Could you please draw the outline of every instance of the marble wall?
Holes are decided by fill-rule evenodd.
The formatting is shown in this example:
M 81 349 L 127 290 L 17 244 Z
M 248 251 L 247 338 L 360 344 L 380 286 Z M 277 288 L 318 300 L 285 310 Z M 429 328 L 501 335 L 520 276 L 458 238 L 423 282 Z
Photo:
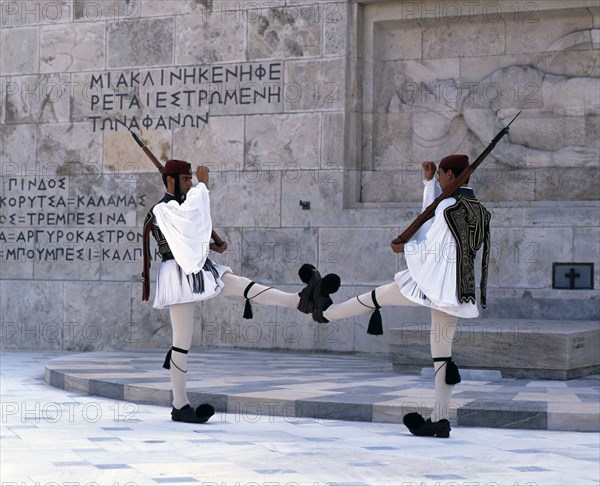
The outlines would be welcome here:
M 600 12 L 595 1 L 489 1 L 477 2 L 302 0 L 0 0 L 0 302 L 1 346 L 5 348 L 79 350 L 169 346 L 169 314 L 141 301 L 141 227 L 146 212 L 162 194 L 161 178 L 120 121 L 136 132 L 159 159 L 178 158 L 209 165 L 213 223 L 230 248 L 213 259 L 240 274 L 294 293 L 302 288 L 296 272 L 303 262 L 316 263 L 323 272 L 339 272 L 343 282 L 336 301 L 387 282 L 406 265 L 387 245 L 420 211 L 420 162 L 460 151 L 476 157 L 506 121 L 520 109 L 523 113 L 472 181 L 493 214 L 493 250 L 487 318 L 599 319 L 600 241 L 598 152 Z M 305 315 L 286 309 L 254 306 L 254 320 L 243 320 L 243 300 L 221 298 L 197 305 L 194 345 L 377 352 L 387 352 L 387 334 L 378 338 L 365 335 L 368 315 L 318 327 Z M 594 262 L 594 290 L 552 290 L 552 262 Z M 426 310 L 383 310 L 385 330 L 402 323 L 427 322 Z

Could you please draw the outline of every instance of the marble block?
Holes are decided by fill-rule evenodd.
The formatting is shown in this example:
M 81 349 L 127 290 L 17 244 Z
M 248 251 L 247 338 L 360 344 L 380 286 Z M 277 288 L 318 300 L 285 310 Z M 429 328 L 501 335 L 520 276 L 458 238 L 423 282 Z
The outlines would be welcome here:
M 13 124 L 59 123 L 68 122 L 70 114 L 69 76 L 64 74 L 39 75 L 11 77 L 4 78 L 2 87 L 5 107 L 4 123 Z
M 204 13 L 197 15 L 187 15 L 181 18 L 176 33 L 176 40 L 178 47 L 176 54 L 177 65 L 202 64 L 209 64 L 218 62 L 241 61 L 245 60 L 245 24 L 237 19 L 235 15 L 223 16 L 217 14 L 213 16 Z
M 260 14 L 256 17 L 256 21 L 248 24 L 248 55 L 250 59 L 304 57 L 319 55 L 321 51 L 322 37 L 322 23 L 318 12 L 313 5 L 298 7 L 261 9 Z
M 107 36 L 107 50 L 106 59 L 109 67 L 135 66 L 154 66 L 173 62 L 174 26 L 174 19 L 170 18 L 165 19 L 159 18 L 157 19 L 146 19 L 124 22 L 116 22 L 108 25 Z
M 78 25 L 69 25 L 47 26 L 42 28 L 40 34 L 40 72 L 65 72 L 72 71 L 93 70 L 104 64 L 105 25 L 90 25 L 86 23 Z
M 459 368 L 489 370 L 499 370 L 503 376 L 522 378 L 567 380 L 597 373 L 600 369 L 600 355 L 598 351 L 600 342 L 600 326 L 598 321 L 534 320 L 503 319 L 495 320 L 478 319 L 460 322 L 454 339 L 452 355 Z M 394 369 L 400 371 L 431 364 L 430 343 L 430 330 L 428 325 L 407 325 L 390 330 L 390 348 Z M 446 339 L 443 335 L 438 339 Z
M 2 45 L 2 54 L 0 57 L 0 71 L 3 75 L 10 74 L 16 74 L 20 75 L 32 73 L 35 73 L 39 60 L 38 40 L 39 34 L 37 28 L 31 28 L 27 27 L 14 29 L 10 31 L 4 31 L 0 33 L 0 45 Z

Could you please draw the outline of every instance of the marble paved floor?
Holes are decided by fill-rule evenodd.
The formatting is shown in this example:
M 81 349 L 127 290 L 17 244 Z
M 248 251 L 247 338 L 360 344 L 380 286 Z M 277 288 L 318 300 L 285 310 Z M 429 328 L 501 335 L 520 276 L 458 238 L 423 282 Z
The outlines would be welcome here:
M 350 485 L 444 486 L 507 485 L 513 486 L 596 485 L 600 483 L 599 461 L 600 435 L 594 432 L 567 432 L 456 426 L 449 439 L 420 438 L 411 436 L 401 424 L 253 415 L 249 413 L 218 413 L 205 425 L 193 425 L 170 422 L 168 408 L 97 397 L 53 387 L 44 382 L 44 364 L 60 355 L 51 353 L 3 352 L 0 356 L 2 416 L 0 435 L 0 486 L 44 485 L 48 486 L 111 485 L 293 486 Z
M 194 348 L 188 357 L 188 396 L 194 406 L 204 401 L 212 404 L 219 411 L 327 419 L 401 423 L 405 413 L 417 411 L 427 418 L 435 405 L 432 368 L 425 368 L 422 374 L 394 373 L 389 359 L 384 355 L 289 352 L 225 348 Z M 461 373 L 463 381 L 453 389 L 449 410 L 451 422 L 458 426 L 470 426 L 600 432 L 600 375 L 564 381 L 501 378 L 500 372 L 482 371 L 463 369 Z M 49 360 L 46 364 L 46 381 L 60 388 L 114 399 L 168 406 L 171 402 L 169 373 L 162 367 L 165 350 L 150 349 L 109 352 L 75 353 Z

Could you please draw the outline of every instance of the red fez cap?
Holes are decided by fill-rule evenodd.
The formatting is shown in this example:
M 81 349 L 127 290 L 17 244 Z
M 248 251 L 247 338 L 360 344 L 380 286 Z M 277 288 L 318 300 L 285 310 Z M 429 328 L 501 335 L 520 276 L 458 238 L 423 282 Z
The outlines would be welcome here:
M 185 161 L 179 160 L 172 160 L 167 161 L 164 168 L 163 173 L 170 175 L 180 175 L 178 174 L 187 175 L 192 175 L 192 169 L 191 164 Z
M 446 171 L 450 169 L 458 169 L 463 170 L 469 166 L 469 160 L 467 155 L 457 154 L 453 155 L 449 155 L 441 159 L 439 166 L 442 169 Z

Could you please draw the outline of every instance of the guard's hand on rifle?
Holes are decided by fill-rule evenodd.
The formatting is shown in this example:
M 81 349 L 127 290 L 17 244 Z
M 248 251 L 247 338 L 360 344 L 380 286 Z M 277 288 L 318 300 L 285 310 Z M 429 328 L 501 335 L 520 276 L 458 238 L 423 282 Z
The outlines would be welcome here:
M 222 241 L 222 245 L 217 245 L 217 243 L 213 242 L 212 241 L 209 245 L 210 250 L 214 251 L 218 253 L 222 253 L 225 252 L 228 246 L 226 241 Z
M 399 236 L 395 238 L 394 238 L 391 243 L 393 245 L 397 245 L 401 243 L 405 243 L 400 239 L 400 236 Z
M 390 246 L 391 246 L 393 252 L 396 253 L 403 253 L 404 251 L 404 243 L 396 243 L 392 242 Z
M 436 164 L 432 161 L 427 161 L 422 163 L 422 166 L 424 175 L 424 179 L 428 181 L 433 179 L 435 175 L 436 171 Z
M 204 185 L 208 185 L 209 173 L 209 168 L 205 166 L 201 165 L 197 167 L 196 172 L 196 176 L 199 182 L 206 184 Z

